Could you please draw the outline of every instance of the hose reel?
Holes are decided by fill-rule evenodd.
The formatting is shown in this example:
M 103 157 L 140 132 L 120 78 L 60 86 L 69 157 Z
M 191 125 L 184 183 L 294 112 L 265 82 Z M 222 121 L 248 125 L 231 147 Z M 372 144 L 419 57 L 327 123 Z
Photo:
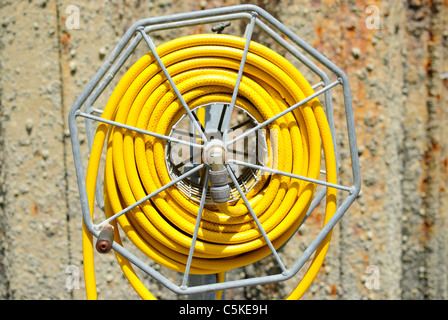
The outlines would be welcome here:
M 332 229 L 360 192 L 360 180 L 349 84 L 345 74 L 324 57 L 259 7 L 250 4 L 146 19 L 136 22 L 125 35 L 100 70 L 72 107 L 69 117 L 69 123 L 83 214 L 83 247 L 87 298 L 96 298 L 92 248 L 93 237 L 102 242 L 99 248 L 108 251 L 104 241 L 109 240 L 125 275 L 141 298 L 155 298 L 140 282 L 132 266 L 137 266 L 177 294 L 191 294 L 286 280 L 295 275 L 314 252 L 314 258 L 304 277 L 288 298 L 300 298 L 316 275 L 328 249 Z M 342 86 L 344 98 L 353 175 L 353 187 L 337 184 L 337 165 L 331 91 L 335 86 Z M 324 198 L 325 202 L 324 226 L 310 245 L 291 268 L 287 268 L 277 252 L 297 231 L 301 225 Z M 223 34 L 223 27 L 214 34 L 196 34 L 174 39 L 156 47 L 150 36 L 152 32 L 207 23 L 220 23 L 224 26 L 235 20 L 248 22 L 244 37 Z M 222 281 L 224 272 L 256 262 L 272 254 L 280 267 L 282 273 L 257 278 Z M 260 28 L 319 77 L 322 81 L 313 88 L 293 64 L 273 50 L 250 39 L 255 27 Z M 104 108 L 95 108 L 94 104 L 120 68 L 141 41 L 148 46 L 149 52 L 134 63 L 120 80 Z M 182 283 L 177 286 L 121 245 L 120 227 L 134 246 L 156 263 L 184 274 Z M 76 117 L 85 117 L 90 149 L 87 171 L 84 175 L 76 123 Z M 193 274 L 203 275 L 218 274 L 219 282 L 189 287 L 188 277 Z M 327 75 L 282 37 L 289 39 L 336 75 L 336 80 L 331 83 Z M 93 223 L 94 199 L 106 215 L 101 223 Z M 338 189 L 348 195 L 338 208 L 337 199 Z M 100 172 L 100 161 L 105 154 L 104 172 Z M 324 95 L 325 109 L 318 98 Z M 317 194 L 316 186 L 324 186 Z

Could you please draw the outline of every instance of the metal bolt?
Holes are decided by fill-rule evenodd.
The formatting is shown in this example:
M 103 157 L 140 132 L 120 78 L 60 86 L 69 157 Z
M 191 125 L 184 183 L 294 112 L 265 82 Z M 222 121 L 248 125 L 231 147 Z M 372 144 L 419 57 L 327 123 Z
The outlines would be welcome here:
M 218 34 L 221 34 L 223 30 L 227 27 L 231 25 L 231 22 L 227 21 L 228 22 L 221 22 L 216 25 L 213 28 L 212 26 L 212 31 Z

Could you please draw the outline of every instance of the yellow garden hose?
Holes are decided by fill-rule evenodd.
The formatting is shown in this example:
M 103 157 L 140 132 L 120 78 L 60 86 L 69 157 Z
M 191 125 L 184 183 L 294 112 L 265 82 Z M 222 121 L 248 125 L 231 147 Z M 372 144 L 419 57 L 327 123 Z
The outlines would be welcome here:
M 86 183 L 90 208 L 94 208 L 95 188 L 103 147 L 106 142 L 106 159 L 104 173 L 104 196 L 106 217 L 110 217 L 171 181 L 166 165 L 165 156 L 166 141 L 100 122 L 97 128 L 92 146 L 87 170 Z M 222 34 L 202 34 L 175 39 L 157 47 L 157 52 L 190 109 L 212 102 L 230 103 L 246 39 Z M 188 198 L 174 186 L 172 186 L 113 221 L 115 241 L 121 244 L 118 224 L 134 245 L 156 263 L 184 273 L 198 212 L 199 204 Z M 240 202 L 204 207 L 190 270 L 191 274 L 218 274 L 220 279 L 225 271 L 253 263 L 272 253 L 244 203 Z M 148 53 L 137 61 L 120 80 L 104 109 L 103 118 L 168 136 L 171 129 L 185 111 L 152 54 Z M 318 100 L 314 99 L 268 125 L 269 133 L 276 135 L 275 145 L 270 145 L 269 165 L 279 170 L 315 179 L 319 178 L 323 150 L 327 182 L 336 183 L 336 165 L 332 137 L 323 108 Z M 261 123 L 314 93 L 310 85 L 295 67 L 280 55 L 252 40 L 250 45 L 236 103 Z M 270 240 L 276 249 L 285 243 L 295 232 L 306 214 L 314 195 L 316 184 L 276 174 L 262 178 L 246 196 Z M 326 254 L 331 238 L 330 233 L 317 249 L 311 264 L 302 280 L 288 298 L 295 299 L 300 298 L 316 276 Z M 94 269 L 92 236 L 84 226 L 83 235 L 84 272 L 88 299 L 97 299 Z M 116 252 L 118 261 L 126 277 L 140 296 L 145 299 L 155 298 L 139 280 L 130 263 Z M 327 187 L 325 224 L 336 211 L 336 189 Z

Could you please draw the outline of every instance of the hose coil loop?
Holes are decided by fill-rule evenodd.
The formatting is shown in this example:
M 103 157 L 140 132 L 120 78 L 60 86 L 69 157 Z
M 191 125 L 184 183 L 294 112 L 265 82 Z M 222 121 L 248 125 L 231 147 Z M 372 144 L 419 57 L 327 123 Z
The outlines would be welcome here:
M 106 158 L 104 174 L 104 195 L 106 219 L 171 181 L 165 162 L 165 140 L 100 122 L 97 128 L 89 159 L 86 182 L 90 208 L 94 207 L 95 185 L 103 147 L 106 142 Z M 157 47 L 157 52 L 190 109 L 212 102 L 230 103 L 246 39 L 222 34 L 202 34 L 178 38 Z M 153 261 L 173 270 L 184 272 L 200 203 L 190 200 L 173 185 L 114 221 L 114 240 L 121 244 L 118 224 L 133 244 Z M 217 274 L 258 261 L 272 253 L 244 203 L 239 201 L 235 203 L 220 203 L 204 207 L 190 271 L 193 274 Z M 121 79 L 111 96 L 103 112 L 103 118 L 168 136 L 172 127 L 186 111 L 150 52 L 137 61 Z M 316 98 L 271 123 L 267 129 L 275 136 L 269 150 L 269 166 L 279 170 L 315 179 L 319 178 L 321 166 L 321 153 L 323 149 L 327 182 L 336 183 L 336 163 L 331 133 L 320 101 Z M 310 85 L 295 67 L 283 57 L 263 45 L 251 41 L 236 103 L 261 123 L 314 93 Z M 309 207 L 315 191 L 315 184 L 277 174 L 265 175 L 246 196 L 275 249 L 283 245 L 297 230 Z M 331 237 L 330 233 L 316 251 L 313 261 L 305 276 L 289 298 L 299 298 L 315 277 L 326 253 Z M 86 284 L 88 297 L 96 298 L 91 247 L 92 237 L 84 227 L 84 259 Z M 130 263 L 117 254 L 117 258 L 127 278 L 142 298 L 154 298 L 138 279 Z M 336 210 L 336 189 L 327 187 L 325 224 Z

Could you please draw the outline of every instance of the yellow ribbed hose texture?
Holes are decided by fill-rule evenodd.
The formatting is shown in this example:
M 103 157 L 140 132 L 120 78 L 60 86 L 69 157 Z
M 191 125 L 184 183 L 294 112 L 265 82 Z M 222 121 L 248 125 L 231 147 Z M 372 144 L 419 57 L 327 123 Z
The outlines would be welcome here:
M 103 147 L 107 147 L 104 173 L 104 195 L 106 219 L 170 182 L 171 178 L 166 167 L 165 155 L 166 141 L 100 122 L 97 128 L 91 150 L 87 171 L 86 182 L 90 208 L 94 207 L 95 188 Z M 213 102 L 230 103 L 246 39 L 222 34 L 202 34 L 178 38 L 157 47 L 157 52 L 190 109 Z M 119 226 L 134 246 L 155 262 L 173 270 L 184 273 L 199 208 L 199 203 L 187 198 L 176 186 L 172 186 L 113 221 L 115 240 L 121 244 Z M 216 206 L 206 205 L 203 212 L 190 270 L 191 274 L 217 274 L 220 280 L 226 271 L 253 263 L 272 253 L 245 204 L 241 200 L 235 203 L 220 204 Z M 120 80 L 104 109 L 103 118 L 168 136 L 173 126 L 186 112 L 152 54 L 148 53 L 137 61 Z M 322 149 L 326 168 L 326 181 L 336 184 L 336 164 L 331 133 L 322 106 L 316 98 L 268 125 L 270 137 L 268 165 L 279 170 L 315 179 L 319 179 Z M 310 85 L 295 67 L 283 57 L 262 45 L 251 40 L 236 103 L 261 123 L 314 93 Z M 246 195 L 255 213 L 275 248 L 279 248 L 294 234 L 308 210 L 316 188 L 315 184 L 277 174 L 263 176 L 254 188 Z M 297 299 L 301 297 L 316 276 L 326 254 L 331 238 L 330 233 L 315 252 L 312 263 L 297 287 L 288 298 Z M 93 257 L 92 236 L 83 225 L 84 263 L 87 299 L 97 299 Z M 129 261 L 116 253 L 119 263 L 125 275 L 138 294 L 144 299 L 155 298 L 142 284 Z M 336 189 L 327 187 L 325 224 L 336 210 Z

